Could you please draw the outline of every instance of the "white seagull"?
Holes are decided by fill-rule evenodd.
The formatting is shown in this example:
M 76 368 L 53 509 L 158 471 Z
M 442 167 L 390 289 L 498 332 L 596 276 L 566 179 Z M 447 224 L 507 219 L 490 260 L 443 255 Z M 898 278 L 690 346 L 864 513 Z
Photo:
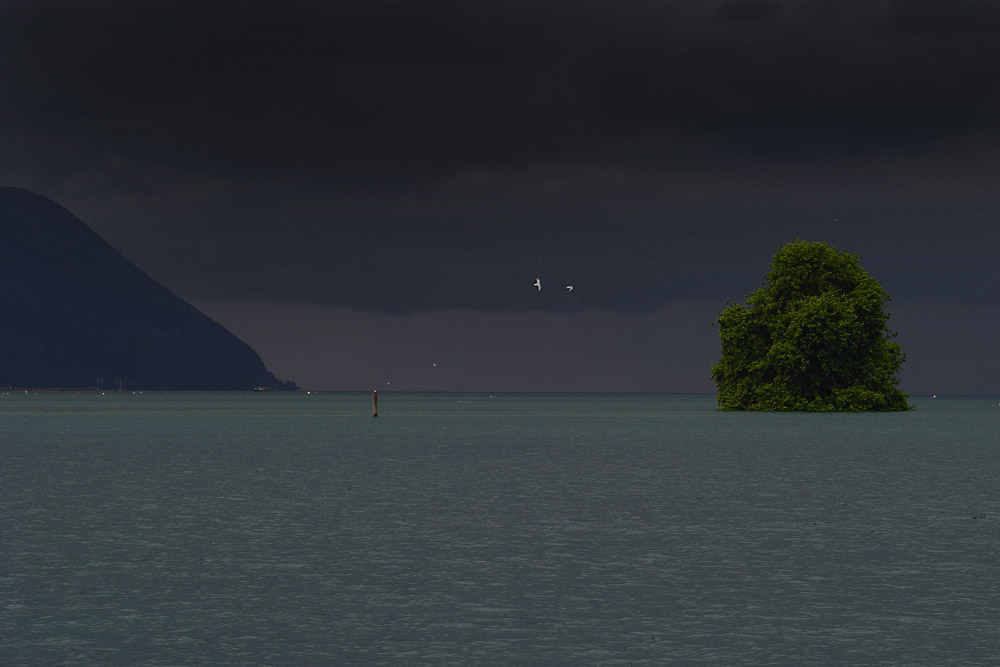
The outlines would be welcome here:
M 574 286 L 572 285 L 568 285 L 564 288 L 568 292 L 572 292 L 574 288 Z
M 536 287 L 539 292 L 540 292 L 542 288 L 540 279 L 538 278 L 537 277 L 533 285 Z

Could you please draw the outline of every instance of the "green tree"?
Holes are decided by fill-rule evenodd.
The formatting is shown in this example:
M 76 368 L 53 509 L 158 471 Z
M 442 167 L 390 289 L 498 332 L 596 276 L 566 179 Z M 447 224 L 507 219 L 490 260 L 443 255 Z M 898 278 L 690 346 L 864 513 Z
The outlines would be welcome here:
M 897 373 L 906 356 L 887 327 L 889 294 L 862 267 L 858 256 L 819 242 L 794 241 L 778 249 L 764 284 L 749 296 L 745 304 L 730 304 L 717 316 L 723 356 L 710 370 L 718 388 L 717 400 L 721 410 L 876 411 L 909 410 L 908 396 L 899 389 Z

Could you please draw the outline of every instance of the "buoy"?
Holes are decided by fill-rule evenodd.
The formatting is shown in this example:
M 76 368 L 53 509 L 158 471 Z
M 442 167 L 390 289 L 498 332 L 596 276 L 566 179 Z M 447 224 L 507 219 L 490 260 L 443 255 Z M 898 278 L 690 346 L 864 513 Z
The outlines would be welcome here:
M 373 390 L 372 401 L 373 399 L 373 417 L 378 417 L 378 403 L 377 390 Z

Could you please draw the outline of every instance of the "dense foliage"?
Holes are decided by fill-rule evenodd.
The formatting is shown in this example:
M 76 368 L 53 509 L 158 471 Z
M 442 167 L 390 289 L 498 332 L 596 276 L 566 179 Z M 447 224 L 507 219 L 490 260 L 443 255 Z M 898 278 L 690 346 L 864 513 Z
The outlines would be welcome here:
M 723 357 L 710 369 L 718 390 L 717 398 L 720 409 L 743 410 L 862 411 L 909 410 L 908 397 L 898 387 L 898 371 L 905 357 L 887 326 L 889 295 L 862 267 L 858 257 L 824 243 L 796 241 L 780 248 L 774 256 L 765 284 L 750 295 L 745 304 L 730 304 L 717 317 Z

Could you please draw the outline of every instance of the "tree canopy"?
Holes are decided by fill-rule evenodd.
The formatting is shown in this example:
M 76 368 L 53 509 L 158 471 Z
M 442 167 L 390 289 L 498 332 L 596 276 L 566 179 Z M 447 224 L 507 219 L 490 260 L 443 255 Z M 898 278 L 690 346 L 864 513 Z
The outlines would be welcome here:
M 898 388 L 898 371 L 905 357 L 899 344 L 892 341 L 896 334 L 888 329 L 886 306 L 891 298 L 863 268 L 858 256 L 820 242 L 795 241 L 782 246 L 775 254 L 764 284 L 747 297 L 745 304 L 731 303 L 717 316 L 723 356 L 710 370 L 718 388 L 717 399 L 721 410 L 880 411 L 911 409 L 907 395 Z

